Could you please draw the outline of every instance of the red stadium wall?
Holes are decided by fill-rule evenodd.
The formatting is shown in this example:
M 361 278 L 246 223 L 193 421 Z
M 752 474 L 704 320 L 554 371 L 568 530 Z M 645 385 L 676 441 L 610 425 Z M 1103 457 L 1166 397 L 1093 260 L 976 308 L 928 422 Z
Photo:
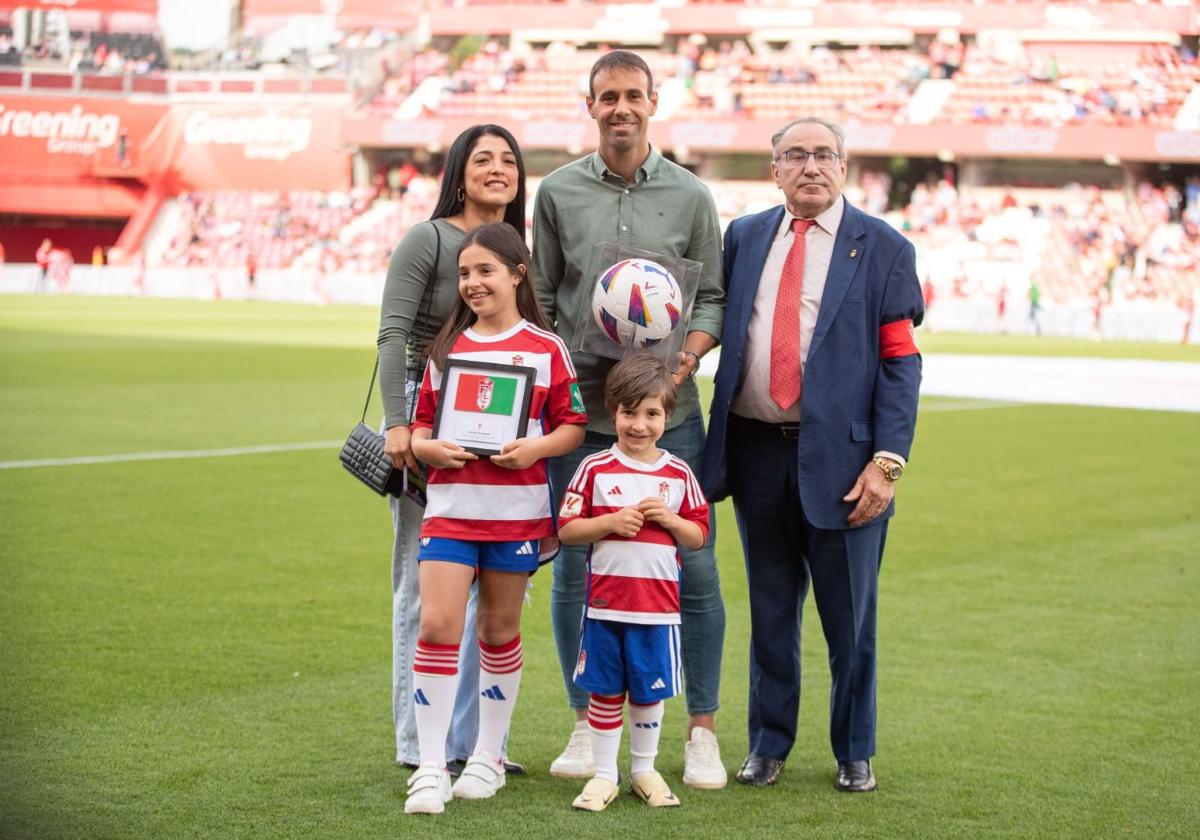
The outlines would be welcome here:
M 130 155 L 145 143 L 167 110 L 165 105 L 111 100 L 0 96 L 0 212 L 41 215 L 128 217 L 138 208 L 144 188 L 136 170 L 127 173 L 118 169 L 114 177 L 98 174 L 98 163 L 108 156 L 115 156 L 123 135 Z
M 332 190 L 350 187 L 350 156 L 339 139 L 340 105 L 285 102 L 274 104 L 196 104 L 136 103 L 122 100 L 0 96 L 0 212 L 39 215 L 80 215 L 129 218 L 137 210 L 147 186 L 167 178 L 176 189 L 277 189 L 284 185 L 293 189 Z M 124 166 L 118 153 L 122 136 L 127 146 Z
M 306 103 L 297 99 L 243 104 L 140 102 L 122 100 L 0 95 L 0 214 L 8 214 L 2 234 L 11 260 L 45 236 L 41 220 L 58 219 L 60 228 L 53 240 L 82 244 L 107 246 L 116 244 L 124 254 L 134 254 L 166 197 L 187 190 L 343 190 L 351 186 L 351 158 L 339 137 L 343 103 Z M 113 220 L 111 224 L 75 223 L 81 218 Z
M 82 264 L 91 264 L 93 247 L 100 246 L 105 252 L 118 241 L 124 224 L 120 220 L 75 218 L 55 221 L 32 221 L 28 217 L 5 222 L 0 228 L 0 242 L 4 247 L 6 261 L 12 263 L 31 263 L 35 261 L 36 252 L 43 239 L 49 238 L 55 247 L 71 251 L 74 262 Z
M 217 189 L 264 190 L 287 189 L 337 190 L 350 188 L 350 153 L 341 146 L 339 126 L 345 106 L 287 103 L 242 105 L 220 104 L 171 105 L 170 112 L 170 144 L 176 151 L 170 158 L 182 189 Z

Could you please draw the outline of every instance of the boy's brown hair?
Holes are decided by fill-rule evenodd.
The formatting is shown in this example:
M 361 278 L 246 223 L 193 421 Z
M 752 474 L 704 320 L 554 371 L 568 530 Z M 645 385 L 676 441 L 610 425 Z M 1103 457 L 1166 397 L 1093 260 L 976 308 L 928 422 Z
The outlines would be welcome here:
M 646 398 L 661 397 L 664 409 L 668 417 L 674 412 L 677 400 L 675 383 L 670 372 L 662 361 L 648 354 L 635 354 L 625 358 L 612 368 L 605 381 L 604 396 L 605 406 L 610 415 L 615 416 L 620 407 L 635 408 Z

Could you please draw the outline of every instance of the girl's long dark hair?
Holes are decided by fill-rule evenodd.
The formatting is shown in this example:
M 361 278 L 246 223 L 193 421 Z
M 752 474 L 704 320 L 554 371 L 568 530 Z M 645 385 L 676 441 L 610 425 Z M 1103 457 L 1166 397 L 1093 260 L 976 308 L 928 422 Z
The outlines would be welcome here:
M 479 124 L 464 130 L 453 142 L 447 154 L 438 200 L 429 220 L 454 216 L 463 212 L 465 202 L 459 198 L 459 190 L 464 188 L 464 179 L 467 160 L 475 144 L 482 136 L 491 135 L 499 137 L 507 143 L 515 158 L 518 171 L 517 191 L 513 200 L 505 209 L 504 220 L 524 238 L 526 227 L 526 171 L 520 148 L 515 138 L 506 128 L 493 124 Z
M 538 302 L 534 291 L 530 253 L 523 238 L 507 223 L 484 224 L 466 234 L 459 249 L 459 254 L 472 245 L 478 245 L 490 252 L 513 273 L 522 275 L 522 280 L 516 288 L 516 302 L 519 313 L 528 322 L 546 331 L 553 331 Z M 430 360 L 440 369 L 444 369 L 446 360 L 457 338 L 476 321 L 476 316 L 460 294 L 451 313 L 430 346 Z

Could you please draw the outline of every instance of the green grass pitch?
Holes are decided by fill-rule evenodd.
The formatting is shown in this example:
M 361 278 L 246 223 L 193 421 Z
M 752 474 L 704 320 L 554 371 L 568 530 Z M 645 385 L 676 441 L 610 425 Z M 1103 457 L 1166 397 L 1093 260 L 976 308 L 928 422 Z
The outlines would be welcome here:
M 571 727 L 548 628 L 549 573 L 539 573 L 524 623 L 527 664 L 510 750 L 531 769 L 490 802 L 453 803 L 442 818 L 405 817 L 402 810 L 405 771 L 395 766 L 390 716 L 390 521 L 384 504 L 340 470 L 334 450 L 0 470 L 0 838 L 525 837 L 1192 837 L 1200 818 L 1196 789 L 1200 682 L 1200 421 L 1191 414 L 925 400 L 912 465 L 901 486 L 881 582 L 878 793 L 859 797 L 835 793 L 826 730 L 828 679 L 816 610 L 806 610 L 801 733 L 780 783 L 774 789 L 697 792 L 681 786 L 684 701 L 669 702 L 659 762 L 684 807 L 655 813 L 625 793 L 601 816 L 570 809 L 579 785 L 545 773 Z M 0 461 L 339 440 L 356 421 L 371 366 L 376 315 L 367 309 L 103 299 L 0 297 Z M 731 509 L 719 507 L 719 553 L 728 618 L 719 734 L 730 775 L 745 754 L 747 610 L 741 557 Z M 926 350 L 1124 355 L 1197 360 L 1196 349 L 928 336 Z

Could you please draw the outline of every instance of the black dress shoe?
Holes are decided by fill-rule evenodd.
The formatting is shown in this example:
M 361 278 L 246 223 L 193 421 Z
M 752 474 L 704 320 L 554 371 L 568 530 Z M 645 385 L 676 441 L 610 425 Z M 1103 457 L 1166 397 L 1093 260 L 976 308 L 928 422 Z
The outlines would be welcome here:
M 844 792 L 868 792 L 876 789 L 877 782 L 868 759 L 861 761 L 839 761 L 837 767 L 836 788 Z
M 751 754 L 743 763 L 736 776 L 737 781 L 742 784 L 757 786 L 768 786 L 776 783 L 784 765 L 784 761 L 766 756 Z

